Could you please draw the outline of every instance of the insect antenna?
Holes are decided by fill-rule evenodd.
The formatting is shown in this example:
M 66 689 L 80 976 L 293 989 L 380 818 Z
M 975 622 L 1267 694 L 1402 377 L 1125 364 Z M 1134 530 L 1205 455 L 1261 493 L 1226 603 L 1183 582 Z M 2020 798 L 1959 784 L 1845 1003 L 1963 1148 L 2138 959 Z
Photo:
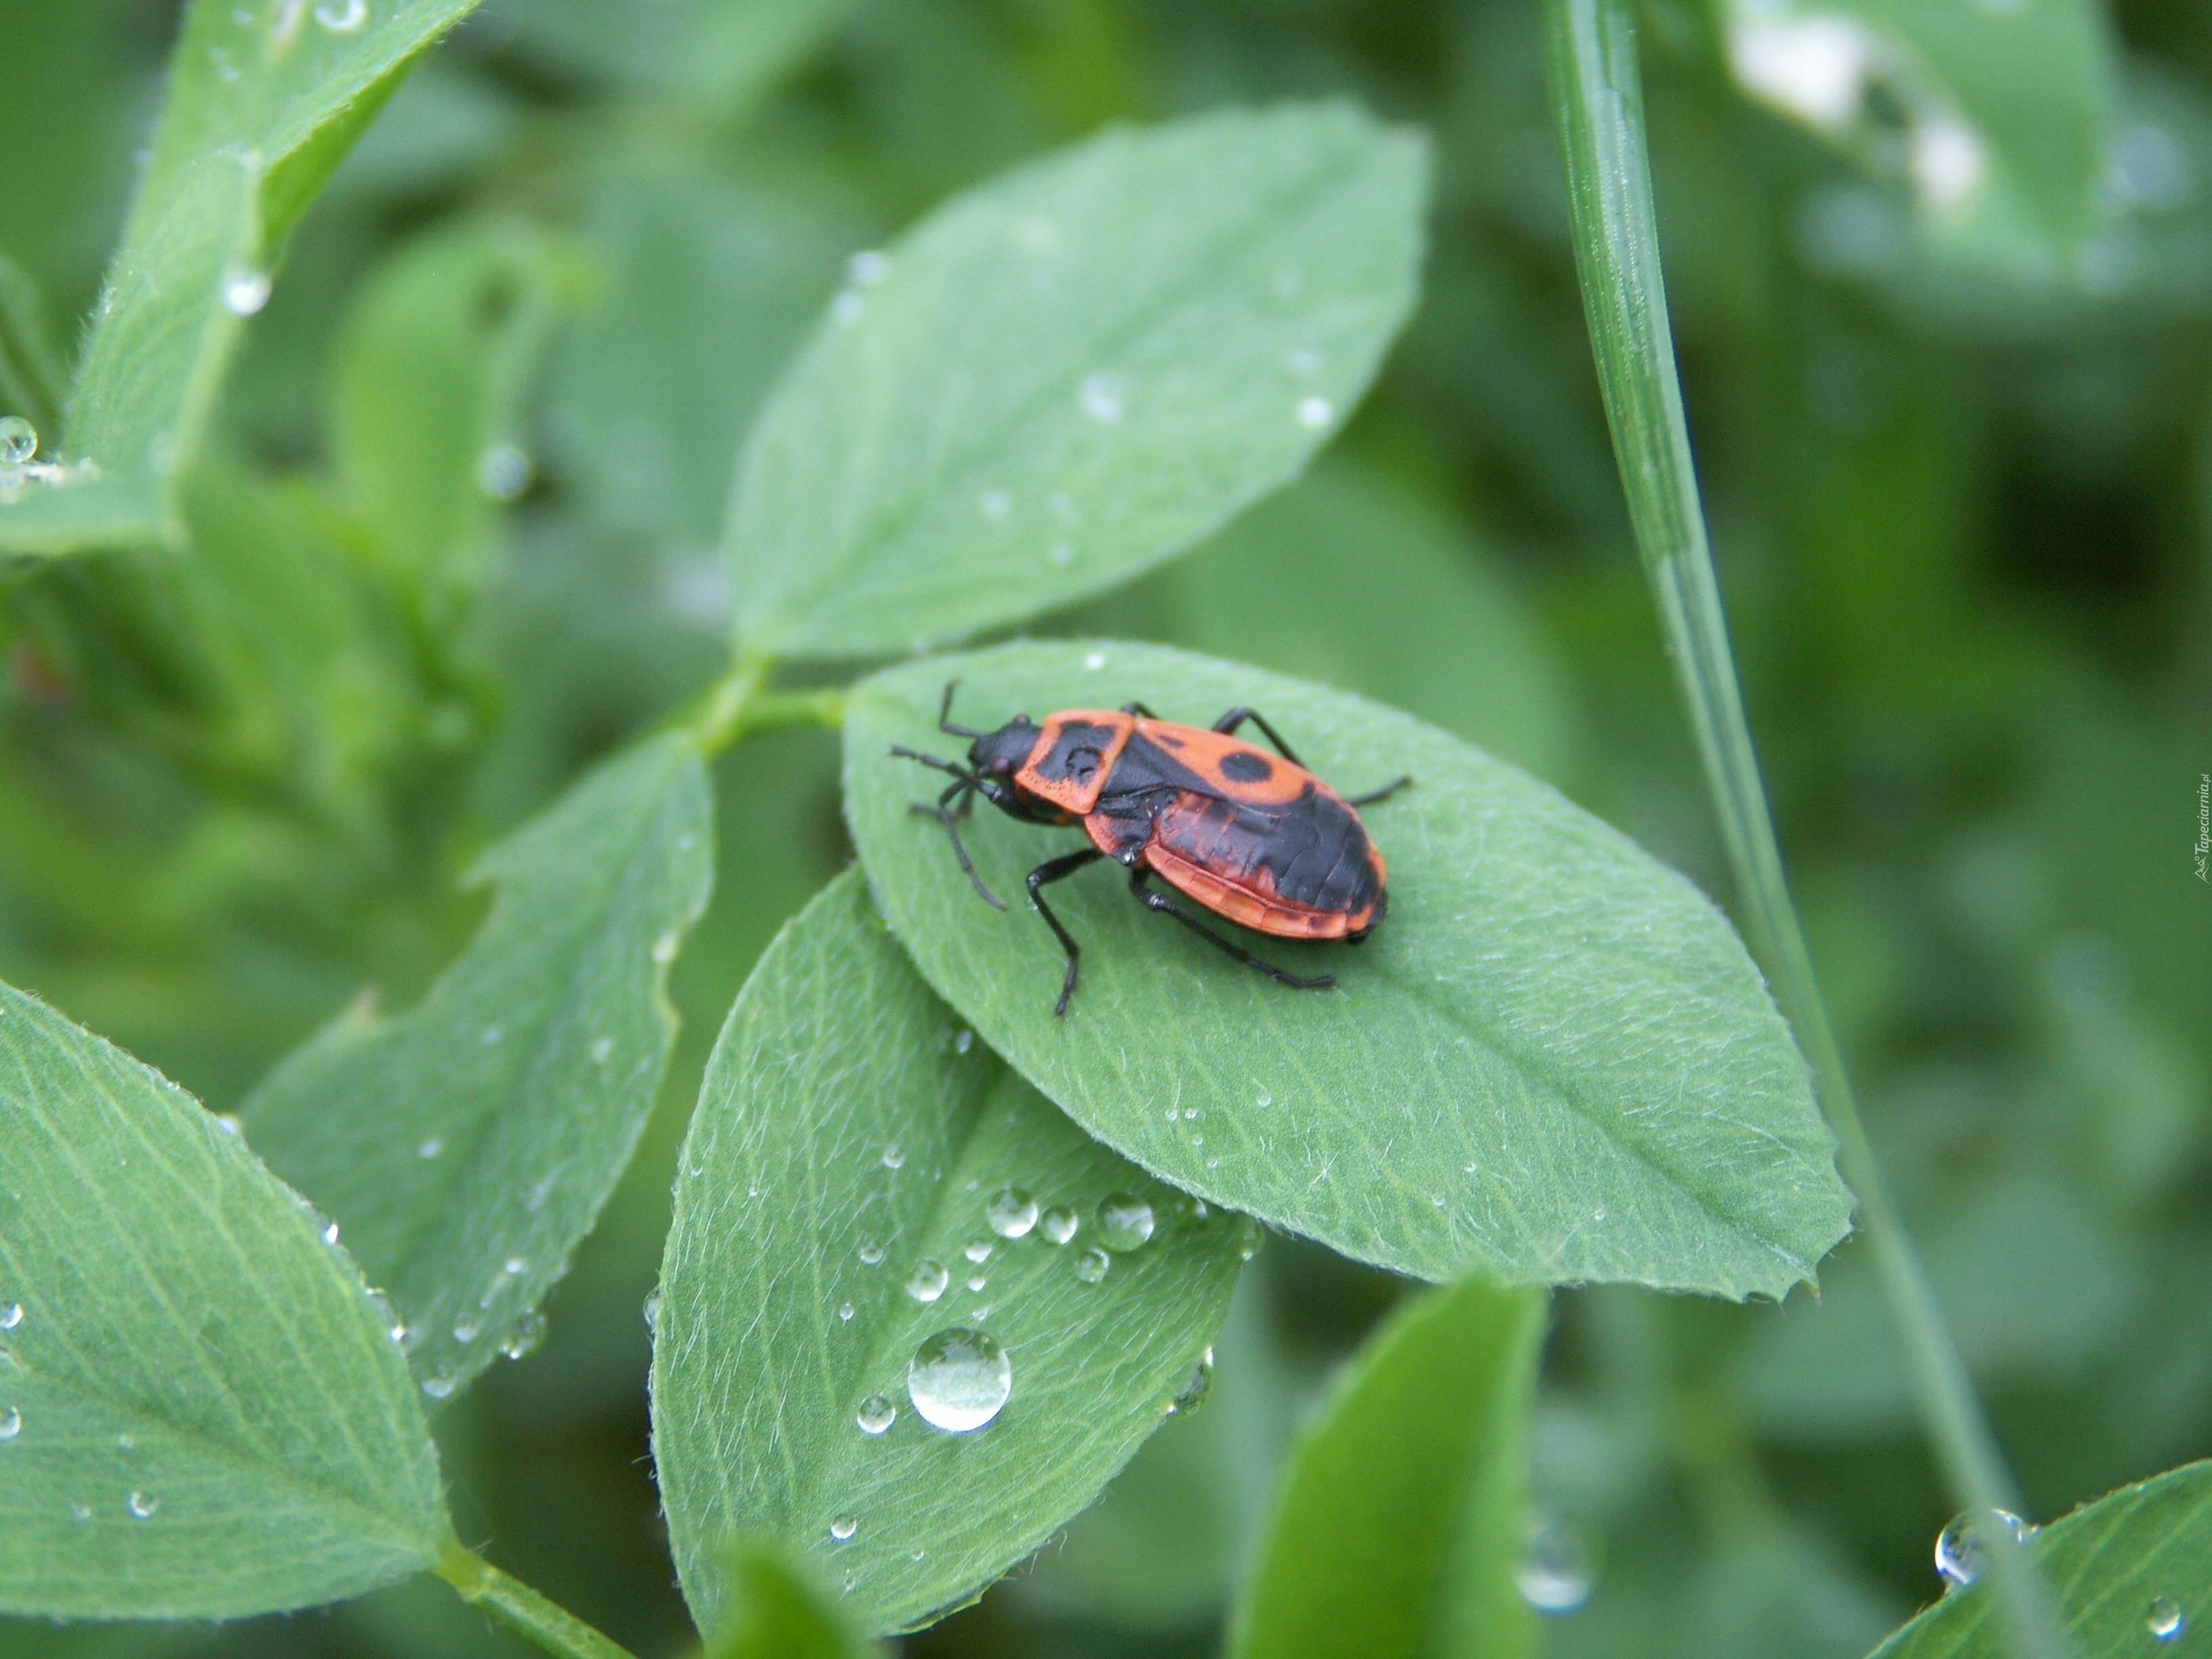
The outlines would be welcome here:
M 909 806 L 912 813 L 935 817 L 944 825 L 960 867 L 981 897 L 1001 912 L 1007 908 L 981 879 L 962 843 L 957 830 L 957 818 L 966 815 L 975 793 L 982 786 L 978 775 L 950 762 L 894 745 L 889 752 L 893 757 L 910 759 L 953 775 L 956 781 L 935 802 L 915 802 Z

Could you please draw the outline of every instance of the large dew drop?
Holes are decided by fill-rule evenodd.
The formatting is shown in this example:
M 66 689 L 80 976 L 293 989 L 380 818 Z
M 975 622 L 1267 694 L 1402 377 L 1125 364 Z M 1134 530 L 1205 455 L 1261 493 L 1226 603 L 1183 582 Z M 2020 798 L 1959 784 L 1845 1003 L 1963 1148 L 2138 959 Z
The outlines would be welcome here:
M 936 1302 L 949 1285 L 950 1276 L 945 1267 L 933 1259 L 925 1258 L 919 1261 L 905 1282 L 906 1292 L 918 1302 L 927 1304 Z
M 222 298 L 225 307 L 234 314 L 241 317 L 253 316 L 265 307 L 272 290 L 271 279 L 266 272 L 240 267 L 225 274 L 222 285 Z
M 1580 1534 L 1565 1522 L 1540 1514 L 1530 1514 L 1524 1522 L 1522 1552 L 1515 1565 L 1515 1583 L 1524 1601 L 1534 1608 L 1549 1613 L 1566 1613 L 1579 1607 L 1589 1598 L 1595 1577 L 1591 1553 Z
M 1036 1226 L 1040 1213 L 1035 1198 L 1018 1187 L 1009 1185 L 1000 1189 L 986 1205 L 986 1218 L 994 1232 L 1009 1240 L 1024 1237 Z
M 1125 1193 L 1116 1193 L 1102 1200 L 1097 1214 L 1101 1242 L 1107 1249 L 1117 1252 L 1133 1251 L 1141 1247 L 1152 1237 L 1156 1220 L 1149 1202 Z
M 933 1426 L 952 1432 L 967 1432 L 984 1426 L 996 1417 L 1011 1394 L 1011 1364 L 1006 1354 L 987 1333 L 954 1327 L 927 1338 L 918 1346 L 908 1367 L 908 1390 L 916 1412 Z
M 1976 1582 L 1987 1568 L 1992 1528 L 2001 1528 L 2016 1542 L 2024 1540 L 2032 1530 L 2018 1516 L 1997 1508 L 1978 1513 L 1969 1511 L 1954 1517 L 1940 1533 L 1934 1549 L 1934 1566 L 1948 1587 L 1964 1587 Z
M 2172 1642 L 2181 1634 L 2185 1626 L 2185 1615 L 2180 1605 L 2172 1598 L 2160 1595 L 2151 1603 L 2145 1620 L 2146 1629 L 2160 1643 Z

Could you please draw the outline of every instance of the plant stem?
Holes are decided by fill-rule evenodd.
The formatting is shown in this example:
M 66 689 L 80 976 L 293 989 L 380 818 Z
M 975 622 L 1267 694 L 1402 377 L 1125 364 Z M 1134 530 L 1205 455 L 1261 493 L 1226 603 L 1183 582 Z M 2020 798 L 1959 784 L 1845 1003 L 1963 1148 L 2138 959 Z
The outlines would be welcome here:
M 1949 1489 L 1969 1510 L 2021 1509 L 2014 1485 L 1911 1242 L 1893 1206 L 1859 1114 L 1789 890 L 1741 697 L 1700 503 L 1667 318 L 1629 0 L 1550 0 L 1548 40 L 1554 111 L 1565 153 L 1576 251 L 1593 349 L 1636 538 L 1693 726 L 1750 932 L 1807 1053 L 1905 1354 L 1922 1415 Z M 2021 1651 L 2037 1659 L 2063 1659 L 2069 1650 L 2046 1591 L 2027 1554 L 2002 1535 L 1988 1540 L 2002 1604 Z
M 456 1542 L 449 1542 L 442 1551 L 434 1570 L 466 1601 L 480 1607 L 547 1652 L 566 1659 L 634 1659 L 628 1650 L 558 1607 L 526 1584 L 514 1579 Z
M 698 699 L 680 722 L 693 732 L 703 752 L 711 757 L 763 731 L 799 725 L 817 725 L 836 730 L 843 724 L 847 693 L 841 688 L 779 692 L 765 690 L 772 664 L 765 658 L 741 654 L 720 680 Z

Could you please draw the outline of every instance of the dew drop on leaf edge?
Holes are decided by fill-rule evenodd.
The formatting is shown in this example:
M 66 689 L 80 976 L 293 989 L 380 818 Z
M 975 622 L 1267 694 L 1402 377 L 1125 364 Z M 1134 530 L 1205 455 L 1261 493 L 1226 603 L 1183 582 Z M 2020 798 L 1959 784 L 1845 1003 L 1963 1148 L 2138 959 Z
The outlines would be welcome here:
M 968 1432 L 982 1427 L 995 1419 L 1011 1395 L 1012 1364 L 997 1342 L 983 1331 L 957 1326 L 935 1333 L 918 1346 L 908 1366 L 908 1391 L 917 1414 L 932 1425 L 950 1432 Z
M 1968 1510 L 1956 1516 L 1940 1532 L 1934 1548 L 1934 1566 L 1949 1589 L 1969 1586 L 1981 1576 L 1987 1565 L 1986 1525 L 1993 1522 L 2008 1532 L 2014 1541 L 2023 1541 L 2032 1530 L 2019 1516 L 2003 1510 L 1994 1510 L 1978 1514 Z
M 31 422 L 18 416 L 0 416 L 0 465 L 18 465 L 30 461 L 36 453 L 39 441 L 38 433 Z
M 524 1314 L 507 1336 L 499 1343 L 499 1350 L 507 1359 L 519 1361 L 528 1358 L 544 1346 L 549 1329 L 548 1321 L 542 1312 L 533 1310 Z

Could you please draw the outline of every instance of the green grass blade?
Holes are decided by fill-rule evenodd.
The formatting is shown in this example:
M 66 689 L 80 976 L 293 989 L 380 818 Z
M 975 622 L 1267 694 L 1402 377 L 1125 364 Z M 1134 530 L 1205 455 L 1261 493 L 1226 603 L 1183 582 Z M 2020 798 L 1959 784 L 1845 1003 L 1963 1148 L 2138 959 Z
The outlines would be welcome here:
M 1866 1138 L 1785 878 L 1741 701 L 1705 526 L 1668 321 L 1631 13 L 1622 0 L 1551 0 L 1548 15 L 1553 104 L 1565 154 L 1575 244 L 1592 345 L 1632 525 L 1698 742 L 1748 927 L 1814 1069 L 1823 1107 L 1838 1135 L 1839 1164 L 1858 1197 L 1866 1229 L 1913 1373 L 1918 1401 L 1950 1487 L 1966 1508 L 2023 1507 L 1912 1244 L 1890 1204 L 1871 1146 Z M 2000 1547 L 1997 1561 L 2025 1648 L 2034 1659 L 2056 1659 L 2066 1651 L 2045 1596 L 2015 1552 Z
M 448 1536 L 434 1452 L 399 1350 L 349 1257 L 325 1237 L 325 1222 L 276 1181 L 216 1119 L 157 1074 L 28 996 L 0 985 L 0 1612 L 70 1618 L 226 1618 L 321 1603 L 365 1592 L 428 1566 Z
M 1235 1616 L 1228 1650 L 1232 1659 L 1425 1659 L 1431 1655 L 1482 1655 L 1484 1659 L 1527 1659 L 1537 1650 L 1534 1618 L 1514 1583 L 1523 1535 L 1529 1416 L 1547 1303 L 1537 1292 L 1507 1291 L 1480 1277 L 1430 1293 L 1402 1310 L 1350 1365 L 1326 1412 L 1293 1449 L 1265 1550 Z
M 477 874 L 501 884 L 501 896 L 480 936 L 416 1009 L 387 1024 L 346 1018 L 281 1066 L 244 1107 L 246 1137 L 273 1166 L 342 1223 L 356 1259 L 398 1308 L 413 1371 L 431 1399 L 447 1399 L 509 1347 L 528 1342 L 533 1309 L 557 1279 L 625 1167 L 655 1099 L 674 1038 L 674 1018 L 662 989 L 681 937 L 704 908 L 712 872 L 711 805 L 702 759 L 687 738 L 672 734 L 641 744 L 588 775 L 554 806 L 483 856 Z
M 181 535 L 168 489 L 195 454 L 245 319 L 266 300 L 270 266 L 289 228 L 414 60 L 471 7 L 469 0 L 194 0 L 172 57 L 166 104 L 87 340 L 58 471 L 0 493 L 0 553 L 56 554 L 101 546 L 144 545 Z
M 874 915 L 857 873 L 848 873 L 783 932 L 733 1006 L 710 1064 L 682 1160 L 655 1322 L 652 1413 L 660 1490 L 684 1593 L 703 1632 L 718 1638 L 732 1614 L 727 1551 L 744 1537 L 773 1537 L 842 1587 L 851 1618 L 878 1632 L 918 1626 L 970 1599 L 1086 1505 L 1169 1413 L 1218 1327 L 1255 1230 L 1243 1218 L 1204 1210 L 1090 1139 L 1006 1068 L 921 981 Z M 921 1417 L 908 1386 L 908 1362 L 927 1338 L 953 1328 L 983 1331 L 1011 1364 L 1011 1393 L 986 1425 L 950 1432 Z M 1072 1238 L 1042 1214 L 1016 1237 L 1001 1237 L 986 1208 L 1009 1185 L 1079 1221 Z M 1106 1255 L 1098 1210 L 1117 1193 L 1150 1205 L 1150 1241 Z M 943 1271 L 927 1304 L 906 1288 L 925 1261 Z M 896 1413 L 872 1434 L 858 1420 L 872 1395 Z
M 874 891 L 923 974 L 1016 1067 L 1096 1136 L 1187 1189 L 1394 1270 L 1443 1281 L 1484 1267 L 1520 1283 L 1625 1280 L 1733 1297 L 1785 1294 L 1844 1233 L 1848 1206 L 1802 1060 L 1735 933 L 1692 884 L 1540 781 L 1411 718 L 1310 684 L 1154 646 L 1032 643 L 896 666 L 853 692 L 846 726 L 847 811 Z M 1166 718 L 1202 726 L 1236 705 L 1260 708 L 1322 777 L 1352 794 L 1409 772 L 1414 784 L 1365 816 L 1389 866 L 1389 915 L 1363 946 L 1263 943 L 1291 972 L 1338 975 L 1328 993 L 1294 992 L 1249 970 L 1133 901 L 1118 867 L 1089 868 L 1053 889 L 1052 903 L 1084 947 L 1082 982 L 1064 1020 L 1052 1015 L 1065 957 L 1023 896 L 1024 876 L 1043 859 L 1084 844 L 1079 830 L 1025 824 L 981 809 L 962 833 L 983 879 L 1012 904 L 1003 912 L 981 902 L 956 865 L 942 827 L 908 810 L 942 780 L 887 752 L 894 744 L 943 757 L 961 748 L 934 729 L 942 686 L 959 678 L 958 720 L 988 729 L 1015 714 L 1143 701 Z
M 1212 115 L 1144 131 L 1115 129 L 955 198 L 854 273 L 757 422 L 741 461 L 726 537 L 741 647 L 771 658 L 867 656 L 957 639 L 1103 590 L 1184 549 L 1298 471 L 1358 400 L 1415 297 L 1427 162 L 1421 142 L 1338 104 Z

